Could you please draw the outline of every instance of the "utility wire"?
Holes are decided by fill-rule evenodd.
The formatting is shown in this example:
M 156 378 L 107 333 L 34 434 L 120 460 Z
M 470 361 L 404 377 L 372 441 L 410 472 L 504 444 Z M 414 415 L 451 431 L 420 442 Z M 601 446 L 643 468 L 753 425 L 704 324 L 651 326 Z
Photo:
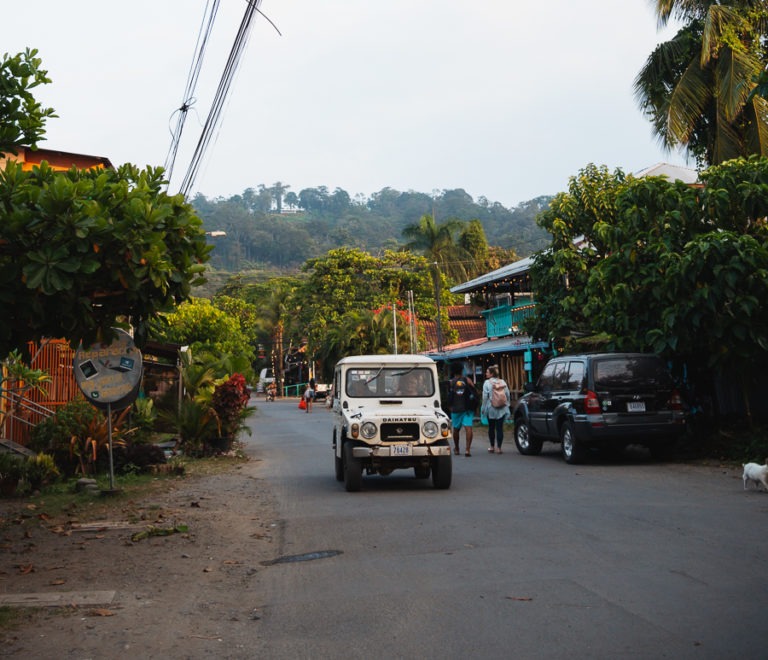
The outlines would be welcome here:
M 219 7 L 220 0 L 208 0 L 206 6 L 198 35 L 193 62 L 190 68 L 184 92 L 182 106 L 174 113 L 178 113 L 176 127 L 172 134 L 172 139 L 164 168 L 167 173 L 167 180 L 171 179 L 188 111 L 195 103 L 194 95 L 202 65 L 206 48 Z
M 223 107 L 242 54 L 246 46 L 253 17 L 258 13 L 258 6 L 262 0 L 252 0 L 246 4 L 246 8 L 211 107 L 189 167 L 181 185 L 180 192 L 186 197 L 190 192 L 200 168 L 204 156 L 221 117 Z

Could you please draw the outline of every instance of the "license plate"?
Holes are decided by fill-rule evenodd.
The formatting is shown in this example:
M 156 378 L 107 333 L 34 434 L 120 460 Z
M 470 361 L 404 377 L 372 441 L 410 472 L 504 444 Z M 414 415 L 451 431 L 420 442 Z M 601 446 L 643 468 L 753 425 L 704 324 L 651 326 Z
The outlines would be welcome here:
M 411 445 L 407 444 L 399 444 L 391 446 L 391 456 L 412 456 L 412 450 Z
M 628 412 L 645 412 L 646 410 L 645 403 L 642 401 L 638 402 L 627 402 L 627 408 Z

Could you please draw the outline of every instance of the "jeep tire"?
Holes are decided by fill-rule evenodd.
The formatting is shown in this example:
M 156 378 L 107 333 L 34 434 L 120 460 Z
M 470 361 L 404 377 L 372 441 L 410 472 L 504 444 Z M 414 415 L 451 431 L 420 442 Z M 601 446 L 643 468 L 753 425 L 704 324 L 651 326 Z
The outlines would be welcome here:
M 346 492 L 357 492 L 361 490 L 362 482 L 362 462 L 353 456 L 353 443 L 347 440 L 343 446 L 343 476 Z
M 334 457 L 335 477 L 337 481 L 342 482 L 344 481 L 344 475 L 343 458 L 336 455 L 337 447 L 334 443 Z
M 445 456 L 439 456 L 432 459 L 432 478 L 433 486 L 437 489 L 446 489 L 450 488 L 452 477 L 452 459 L 450 455 Z
M 415 466 L 414 469 L 414 474 L 416 479 L 426 479 L 430 477 L 430 473 L 431 471 L 429 466 Z

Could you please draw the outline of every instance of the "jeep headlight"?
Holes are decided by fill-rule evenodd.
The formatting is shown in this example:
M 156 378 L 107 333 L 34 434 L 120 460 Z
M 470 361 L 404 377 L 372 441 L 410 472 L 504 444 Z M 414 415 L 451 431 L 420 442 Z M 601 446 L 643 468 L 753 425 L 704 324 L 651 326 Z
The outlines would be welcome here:
M 433 438 L 437 436 L 439 431 L 438 426 L 434 421 L 427 421 L 423 427 L 423 432 L 425 436 L 429 438 Z
M 361 427 L 361 435 L 366 439 L 371 439 L 376 435 L 377 431 L 377 427 L 374 423 L 370 422 L 364 422 Z

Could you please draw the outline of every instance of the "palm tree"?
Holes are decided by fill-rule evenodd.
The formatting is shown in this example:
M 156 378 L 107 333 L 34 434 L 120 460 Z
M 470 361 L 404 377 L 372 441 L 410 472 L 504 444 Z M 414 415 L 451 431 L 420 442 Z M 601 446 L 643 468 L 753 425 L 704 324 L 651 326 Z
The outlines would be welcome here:
M 421 217 L 418 223 L 406 226 L 401 233 L 411 241 L 405 245 L 406 249 L 424 254 L 429 261 L 437 265 L 441 271 L 454 280 L 460 281 L 466 278 L 467 264 L 472 258 L 466 251 L 458 245 L 454 236 L 465 227 L 465 223 L 458 220 L 450 220 L 437 224 L 433 216 L 428 214 Z
M 291 284 L 282 282 L 278 280 L 273 280 L 271 289 L 268 299 L 261 304 L 257 305 L 263 333 L 270 336 L 272 344 L 272 353 L 275 376 L 277 383 L 278 391 L 281 391 L 284 379 L 285 366 L 283 349 L 285 333 L 294 318 L 295 310 L 292 303 L 293 297 L 293 288 Z
M 432 274 L 437 308 L 437 318 L 436 316 L 438 350 L 442 350 L 443 338 L 441 316 L 440 290 L 441 286 L 441 271 L 449 277 L 458 281 L 466 280 L 468 265 L 473 261 L 470 254 L 456 243 L 454 237 L 455 233 L 461 230 L 466 224 L 458 220 L 449 220 L 438 225 L 433 216 L 429 214 L 422 216 L 418 224 L 412 224 L 405 227 L 402 232 L 403 236 L 412 240 L 404 247 L 410 250 L 422 252 L 434 266 Z
M 665 26 L 672 17 L 684 24 L 671 41 L 660 44 L 651 54 L 634 82 L 635 95 L 644 113 L 650 118 L 655 133 L 666 149 L 681 147 L 703 167 L 736 157 L 753 154 L 768 155 L 768 101 L 760 96 L 751 94 L 756 78 L 766 64 L 766 55 L 762 37 L 768 24 L 768 11 L 763 0 L 655 0 L 659 26 Z
M 344 314 L 338 323 L 329 328 L 318 348 L 318 354 L 328 361 L 335 361 L 347 355 L 384 354 L 393 352 L 393 340 L 395 331 L 393 314 L 389 305 L 377 310 L 353 310 Z M 398 322 L 397 333 L 398 353 L 408 352 L 409 339 L 407 322 Z

